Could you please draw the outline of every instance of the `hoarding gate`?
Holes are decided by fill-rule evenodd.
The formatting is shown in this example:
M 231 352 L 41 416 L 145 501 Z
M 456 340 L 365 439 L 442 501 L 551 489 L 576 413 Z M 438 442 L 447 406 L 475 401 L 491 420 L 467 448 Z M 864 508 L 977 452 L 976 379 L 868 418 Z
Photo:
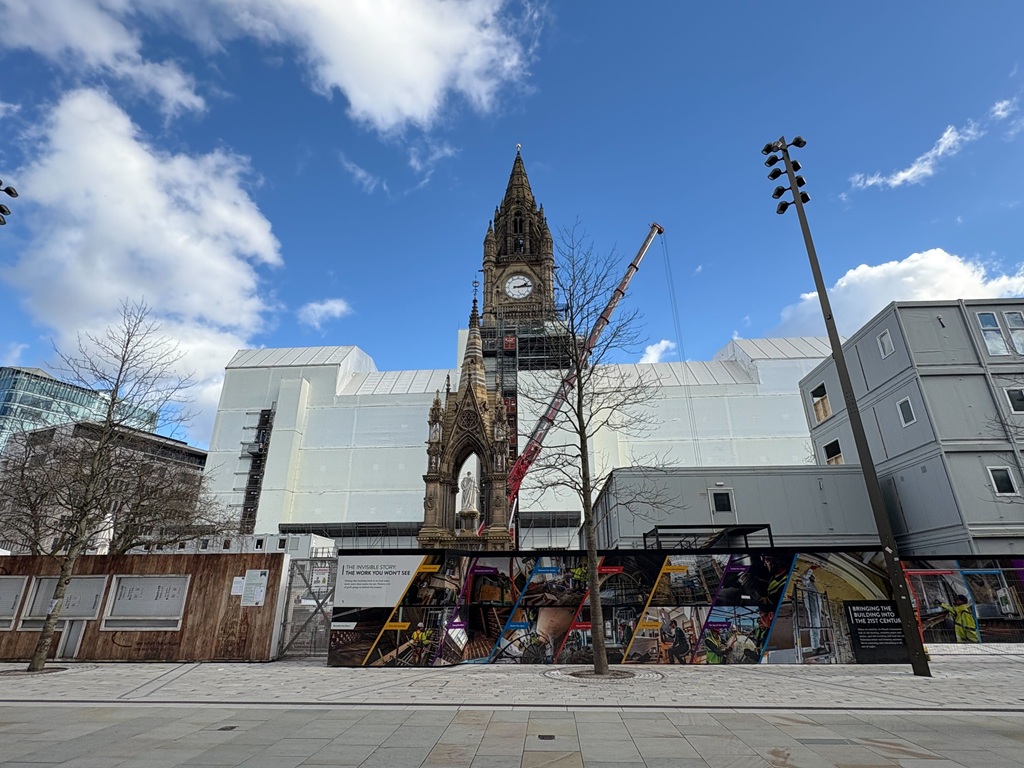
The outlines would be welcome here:
M 338 562 L 336 557 L 292 559 L 289 567 L 287 598 L 281 635 L 279 657 L 327 657 Z

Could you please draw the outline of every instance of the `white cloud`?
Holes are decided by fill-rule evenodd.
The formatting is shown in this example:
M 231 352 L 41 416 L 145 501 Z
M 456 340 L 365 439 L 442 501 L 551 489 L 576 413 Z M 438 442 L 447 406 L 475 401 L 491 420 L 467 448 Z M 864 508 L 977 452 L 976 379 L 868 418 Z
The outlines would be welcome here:
M 877 172 L 869 176 L 859 173 L 852 176 L 850 182 L 854 188 L 862 189 L 877 186 L 895 188 L 908 183 L 918 184 L 934 175 L 938 162 L 941 158 L 957 154 L 965 144 L 976 140 L 985 134 L 974 122 L 969 122 L 967 126 L 961 129 L 949 125 L 932 148 L 920 156 L 908 167 L 885 176 Z
M 37 323 L 53 329 L 58 344 L 67 347 L 79 330 L 99 331 L 117 318 L 121 300 L 145 300 L 187 354 L 185 362 L 199 380 L 199 405 L 204 413 L 190 434 L 200 440 L 208 439 L 225 364 L 261 328 L 268 306 L 262 297 L 255 265 L 280 265 L 279 245 L 269 224 L 243 186 L 251 173 L 246 159 L 220 150 L 203 155 L 165 154 L 150 146 L 126 114 L 102 91 L 83 89 L 64 95 L 41 128 L 33 162 L 18 175 L 33 195 L 25 201 L 36 209 L 24 219 L 32 222 L 32 238 L 16 262 L 0 271 L 0 278 L 20 291 L 25 309 Z
M 423 148 L 411 147 L 409 151 L 409 165 L 416 173 L 431 173 L 436 165 L 443 159 L 454 157 L 458 152 L 446 142 L 429 143 Z
M 700 274 L 703 270 L 703 266 L 701 265 L 696 265 L 698 266 L 694 269 L 693 274 L 696 275 Z
M 386 192 L 388 192 L 387 184 L 379 177 L 373 174 L 347 158 L 344 153 L 339 152 L 339 158 L 343 167 L 353 178 L 356 183 L 368 194 L 373 193 L 379 186 Z
M 850 177 L 850 183 L 854 189 L 863 189 L 873 187 L 897 188 L 906 184 L 919 184 L 936 173 L 939 162 L 942 158 L 954 156 L 966 145 L 983 137 L 989 125 L 1004 120 L 1017 111 L 1018 98 L 996 101 L 981 121 L 969 120 L 963 128 L 948 126 L 932 148 L 917 158 L 906 168 L 884 175 L 878 172 L 871 174 L 857 173 Z M 1020 130 L 1014 122 L 1005 134 L 1007 138 L 1011 138 Z
M 643 354 L 639 362 L 642 363 L 657 363 L 662 362 L 665 355 L 675 350 L 677 346 L 675 342 L 663 339 L 654 344 L 646 346 Z
M 543 15 L 526 11 L 522 19 L 513 19 L 506 11 L 507 0 L 255 0 L 243 4 L 232 0 L 216 0 L 175 6 L 176 17 L 198 38 L 249 35 L 267 44 L 295 47 L 310 72 L 313 88 L 327 96 L 338 90 L 348 99 L 350 117 L 387 133 L 411 125 L 427 128 L 435 123 L 451 95 L 459 96 L 482 113 L 492 109 L 498 92 L 524 80 L 531 53 L 522 43 L 543 22 Z
M 211 56 L 224 51 L 231 40 L 247 36 L 277 50 L 287 48 L 306 64 L 312 88 L 328 97 L 338 91 L 347 99 L 350 118 L 390 134 L 411 126 L 432 127 L 455 96 L 482 113 L 494 108 L 497 95 L 524 82 L 546 17 L 543 3 L 525 2 L 515 14 L 506 0 L 227 0 L 0 0 L 0 47 L 28 49 L 83 78 L 122 78 L 144 92 L 156 94 L 169 115 L 205 108 L 192 77 L 172 61 L 154 61 L 146 57 L 145 34 L 156 27 L 164 35 L 176 31 L 191 39 Z M 428 155 L 410 159 L 413 164 L 430 160 Z
M 20 365 L 21 355 L 30 345 L 22 343 L 11 342 L 8 343 L 0 356 L 0 365 L 7 366 L 15 366 Z
M 986 266 L 937 249 L 912 254 L 903 260 L 874 265 L 861 265 L 845 274 L 829 290 L 829 298 L 840 334 L 849 336 L 889 303 L 893 301 L 993 298 L 1024 295 L 1024 268 L 1014 274 L 990 274 Z M 824 326 L 816 292 L 801 294 L 799 302 L 782 309 L 780 323 L 770 334 L 776 336 L 823 335 Z
M 1011 140 L 1024 130 L 1024 118 L 1018 118 L 1010 122 L 1003 136 L 1008 140 Z
M 136 8 L 126 0 L 46 0 L 42 2 L 26 2 L 22 0 L 0 0 L 0 27 L 3 31 L 2 46 L 13 49 L 28 49 L 79 75 L 107 75 L 127 80 L 144 93 L 152 93 L 159 97 L 165 113 L 172 115 L 205 108 L 205 102 L 195 91 L 194 81 L 173 62 L 154 62 L 143 59 L 141 34 L 129 25 Z M 144 0 L 140 5 L 158 5 L 160 0 Z
M 989 113 L 992 118 L 997 120 L 1004 119 L 1015 112 L 1017 109 L 1017 98 L 1012 99 L 1002 100 L 998 102 L 991 108 Z
M 20 110 L 20 105 L 0 101 L 0 120 L 15 114 Z
M 344 299 L 336 298 L 304 304 L 296 313 L 300 322 L 313 328 L 319 332 L 322 328 L 322 324 L 327 320 L 339 318 L 349 315 L 352 311 L 350 306 Z
M 162 62 L 136 61 L 116 61 L 111 68 L 115 74 L 128 80 L 144 93 L 153 92 L 161 101 L 161 108 L 167 114 L 172 116 L 189 111 L 201 111 L 205 109 L 205 100 L 195 92 L 195 86 L 193 78 L 183 72 L 174 63 Z

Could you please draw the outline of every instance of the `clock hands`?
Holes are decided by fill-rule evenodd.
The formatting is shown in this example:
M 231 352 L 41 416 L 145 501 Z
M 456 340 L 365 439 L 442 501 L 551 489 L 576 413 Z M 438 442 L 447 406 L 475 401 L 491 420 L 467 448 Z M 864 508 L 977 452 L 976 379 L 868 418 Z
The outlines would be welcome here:
M 530 277 L 522 274 L 517 274 L 509 277 L 505 283 L 505 292 L 510 298 L 517 299 L 524 299 L 532 293 L 534 286 L 533 282 Z

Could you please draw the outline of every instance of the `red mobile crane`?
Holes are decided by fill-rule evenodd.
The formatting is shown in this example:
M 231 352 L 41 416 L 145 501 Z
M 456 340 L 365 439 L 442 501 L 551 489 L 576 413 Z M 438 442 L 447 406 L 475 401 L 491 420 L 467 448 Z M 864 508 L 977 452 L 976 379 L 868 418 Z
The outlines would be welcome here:
M 576 381 L 578 365 L 567 373 L 535 427 L 522 453 L 510 469 L 507 482 L 510 516 L 510 528 L 514 525 L 518 507 L 518 494 L 525 476 L 539 455 L 545 438 Z M 638 270 L 639 266 L 654 238 L 664 232 L 664 228 L 655 222 L 650 225 L 650 231 L 594 325 L 580 354 L 579 363 L 583 363 L 593 350 L 599 337 L 609 323 L 612 314 L 632 278 Z M 518 526 L 516 532 L 516 548 L 519 543 Z

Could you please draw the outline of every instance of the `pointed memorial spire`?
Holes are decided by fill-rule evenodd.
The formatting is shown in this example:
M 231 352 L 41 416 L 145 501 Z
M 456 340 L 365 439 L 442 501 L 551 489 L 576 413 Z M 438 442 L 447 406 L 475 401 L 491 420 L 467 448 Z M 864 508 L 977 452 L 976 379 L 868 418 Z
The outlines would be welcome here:
M 474 296 L 469 322 L 469 332 L 463 360 L 460 381 L 460 392 L 464 381 L 472 387 L 482 393 L 486 393 L 486 382 L 484 369 L 482 337 L 480 331 L 480 322 L 477 301 Z

